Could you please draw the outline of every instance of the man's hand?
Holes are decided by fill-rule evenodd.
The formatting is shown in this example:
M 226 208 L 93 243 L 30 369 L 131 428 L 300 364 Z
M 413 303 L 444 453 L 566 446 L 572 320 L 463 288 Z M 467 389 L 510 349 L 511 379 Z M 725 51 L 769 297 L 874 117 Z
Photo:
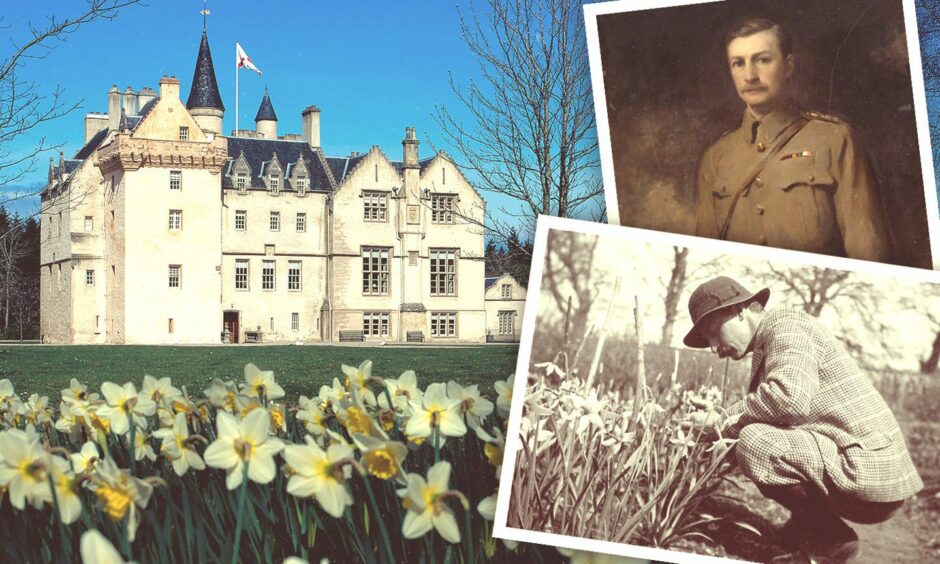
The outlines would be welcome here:
M 696 411 L 688 415 L 680 424 L 683 429 L 692 433 L 698 434 L 707 439 L 719 437 L 718 429 L 722 427 L 723 416 L 716 411 Z

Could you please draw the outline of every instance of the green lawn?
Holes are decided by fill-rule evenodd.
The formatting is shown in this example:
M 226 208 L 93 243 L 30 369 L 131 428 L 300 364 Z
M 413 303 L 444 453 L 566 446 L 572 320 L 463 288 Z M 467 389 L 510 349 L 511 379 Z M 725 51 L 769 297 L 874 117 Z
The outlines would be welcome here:
M 334 377 L 342 377 L 341 364 L 356 365 L 369 358 L 374 362 L 373 375 L 396 378 L 405 370 L 415 370 L 421 387 L 433 382 L 453 380 L 464 385 L 479 384 L 482 394 L 494 397 L 493 381 L 508 378 L 515 368 L 518 346 L 483 346 L 452 348 L 416 347 L 412 348 L 312 346 L 242 346 L 220 347 L 134 346 L 72 346 L 24 345 L 19 346 L 0 346 L 0 379 L 9 378 L 20 396 L 36 393 L 48 396 L 54 405 L 73 376 L 97 391 L 103 381 L 124 382 L 133 380 L 139 389 L 144 373 L 156 377 L 170 376 L 176 386 L 186 385 L 191 395 L 199 398 L 213 377 L 241 381 L 245 364 L 253 363 L 263 370 L 273 370 L 276 379 L 286 391 L 286 400 L 293 402 L 302 394 L 315 396 L 322 384 L 330 383 Z

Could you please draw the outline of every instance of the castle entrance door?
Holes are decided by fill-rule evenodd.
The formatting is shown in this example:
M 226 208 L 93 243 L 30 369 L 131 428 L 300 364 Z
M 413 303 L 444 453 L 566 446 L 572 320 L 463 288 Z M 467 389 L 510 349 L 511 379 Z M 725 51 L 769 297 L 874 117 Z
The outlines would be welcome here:
M 223 316 L 223 330 L 228 330 L 230 334 L 230 342 L 234 344 L 239 342 L 239 323 L 240 311 L 224 311 Z

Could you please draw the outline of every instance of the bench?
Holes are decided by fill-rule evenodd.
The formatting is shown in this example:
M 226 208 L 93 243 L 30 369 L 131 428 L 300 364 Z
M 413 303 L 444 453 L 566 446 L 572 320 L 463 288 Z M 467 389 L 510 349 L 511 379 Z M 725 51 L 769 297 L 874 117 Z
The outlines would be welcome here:
M 261 343 L 263 340 L 263 331 L 245 331 L 245 343 Z
M 364 341 L 364 332 L 361 330 L 339 330 L 339 339 L 342 343 L 342 341 Z
M 424 342 L 424 338 L 423 331 L 407 331 L 406 338 L 407 342 Z

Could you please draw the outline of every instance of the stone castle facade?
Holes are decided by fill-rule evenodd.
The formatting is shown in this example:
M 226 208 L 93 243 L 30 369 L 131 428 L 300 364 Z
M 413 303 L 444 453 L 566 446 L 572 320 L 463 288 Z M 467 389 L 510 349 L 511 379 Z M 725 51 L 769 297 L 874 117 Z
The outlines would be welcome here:
M 336 341 L 361 338 L 367 341 L 482 342 L 501 330 L 510 332 L 492 340 L 519 340 L 518 289 L 491 299 L 485 297 L 482 224 L 485 203 L 444 151 L 421 160 L 415 129 L 406 127 L 400 160 L 392 160 L 376 146 L 364 154 L 328 158 L 320 144 L 320 110 L 312 105 L 301 114 L 302 134 L 278 136 L 278 117 L 266 92 L 256 117 L 256 130 L 222 136 L 224 108 L 216 82 L 208 41 L 204 32 L 188 101 L 180 100 L 180 82 L 171 76 L 160 79 L 159 90 L 109 90 L 107 114 L 89 114 L 85 121 L 85 146 L 71 159 L 50 164 L 48 185 L 42 191 L 41 236 L 41 331 L 45 342 L 171 344 L 179 343 Z M 515 312 L 513 324 L 501 307 Z

